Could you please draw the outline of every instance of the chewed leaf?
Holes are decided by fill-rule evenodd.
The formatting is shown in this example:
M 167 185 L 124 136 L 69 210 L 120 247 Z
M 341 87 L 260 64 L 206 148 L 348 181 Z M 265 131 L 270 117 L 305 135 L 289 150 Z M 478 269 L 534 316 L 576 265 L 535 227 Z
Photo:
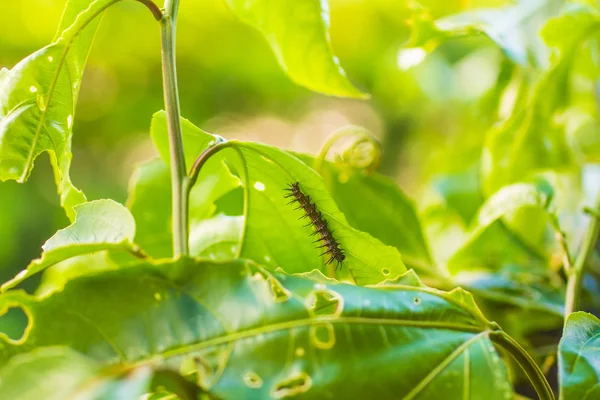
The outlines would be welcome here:
M 355 229 L 349 225 L 345 217 L 329 194 L 321 177 L 312 169 L 295 157 L 281 150 L 261 144 L 236 142 L 235 145 L 242 160 L 242 164 L 239 169 L 244 170 L 251 179 L 245 182 L 246 192 L 246 222 L 241 257 L 249 258 L 273 268 L 282 267 L 289 273 L 299 273 L 317 269 L 327 273 L 326 263 L 331 256 L 325 253 L 326 248 L 317 248 L 326 244 L 323 236 L 315 233 L 319 229 L 311 218 L 303 218 L 305 212 L 298 208 L 298 204 L 290 204 L 290 197 L 286 198 L 290 185 L 297 182 L 301 191 L 308 196 L 327 225 L 321 232 L 326 230 L 329 238 L 334 238 L 345 257 L 340 265 L 341 273 L 349 273 L 351 278 L 358 284 L 374 284 L 402 274 L 406 269 L 397 249 L 383 244 L 369 234 Z M 280 234 L 284 228 L 286 234 Z
M 71 182 L 69 175 L 71 160 L 71 140 L 76 104 L 86 59 L 97 25 L 94 20 L 108 5 L 112 4 L 110 0 L 97 0 L 92 2 L 71 0 L 67 5 L 54 43 L 39 50 L 21 61 L 11 71 L 3 70 L 0 74 L 0 181 L 14 180 L 25 182 L 30 174 L 37 156 L 44 152 L 49 153 L 62 206 L 72 221 L 74 217 L 73 206 L 85 202 L 85 196 Z M 80 31 L 87 27 L 86 31 L 80 35 Z
M 16 180 L 20 182 L 27 180 L 37 156 L 44 151 L 48 151 L 55 171 L 55 176 L 62 203 L 68 213 L 72 217 L 72 206 L 86 201 L 84 195 L 73 186 L 68 175 L 71 161 L 71 135 L 76 94 L 74 92 L 79 81 L 74 82 L 67 71 L 61 69 L 67 49 L 64 45 L 56 44 L 42 49 L 23 60 L 7 74 L 0 89 L 0 180 Z
M 225 0 L 233 12 L 244 22 L 261 32 L 266 38 L 274 52 L 281 66 L 294 82 L 315 91 L 334 96 L 363 98 L 367 96 L 362 93 L 350 83 L 338 60 L 333 54 L 329 38 L 329 10 L 325 1 L 313 0 L 279 0 L 274 2 L 266 0 Z
M 502 400 L 513 394 L 505 367 L 489 338 L 494 325 L 484 319 L 463 291 L 449 293 L 414 285 L 363 287 L 326 280 L 268 272 L 259 265 L 241 260 L 225 263 L 210 263 L 184 259 L 157 265 L 145 264 L 72 280 L 60 292 L 43 299 L 15 291 L 0 295 L 0 308 L 9 303 L 26 307 L 34 322 L 23 343 L 18 345 L 5 341 L 0 348 L 0 363 L 12 362 L 35 346 L 68 346 L 98 361 L 110 363 L 114 371 L 142 365 L 154 370 L 169 368 L 183 371 L 204 390 L 218 398 L 258 398 L 273 399 L 296 394 L 308 399 L 334 398 L 388 398 L 390 392 L 401 398 L 437 399 L 441 390 L 450 398 L 472 397 Z M 368 371 L 378 370 L 378 379 L 374 382 Z M 414 280 L 414 274 L 409 273 L 406 281 Z
M 14 287 L 27 278 L 59 262 L 75 256 L 111 249 L 122 249 L 134 252 L 137 251 L 133 243 L 133 239 L 135 235 L 135 222 L 131 214 L 124 206 L 111 200 L 96 200 L 75 207 L 76 216 L 73 224 L 59 231 L 44 244 L 42 257 L 31 262 L 29 266 L 15 277 L 1 286 L 1 290 L 5 291 Z

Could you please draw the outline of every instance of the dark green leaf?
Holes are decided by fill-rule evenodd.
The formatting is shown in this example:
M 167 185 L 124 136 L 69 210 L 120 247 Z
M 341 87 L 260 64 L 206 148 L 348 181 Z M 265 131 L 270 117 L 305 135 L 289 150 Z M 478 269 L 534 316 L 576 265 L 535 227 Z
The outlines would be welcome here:
M 508 265 L 493 273 L 487 272 L 478 272 L 471 274 L 460 274 L 453 280 L 456 284 L 468 290 L 477 296 L 491 301 L 513 305 L 525 310 L 542 311 L 562 317 L 564 306 L 564 289 L 556 286 L 552 279 L 541 271 L 536 271 L 531 268 Z
M 97 360 L 115 364 L 113 368 L 128 368 L 132 365 L 145 365 L 155 368 L 171 367 L 196 376 L 200 387 L 222 398 L 278 398 L 285 394 L 302 394 L 303 398 L 323 398 L 329 394 L 338 398 L 404 398 L 437 399 L 441 391 L 451 399 L 467 396 L 504 399 L 512 393 L 505 367 L 487 336 L 494 327 L 481 314 L 469 294 L 459 289 L 446 293 L 422 286 L 413 272 L 371 288 L 337 283 L 315 272 L 304 277 L 270 273 L 253 263 L 242 261 L 220 264 L 181 260 L 173 264 L 143 265 L 76 279 L 68 282 L 63 291 L 42 299 L 16 290 L 0 295 L 0 310 L 10 304 L 23 307 L 31 320 L 26 336 L 19 345 L 0 337 L 0 363 L 37 346 L 67 345 Z M 376 382 L 367 372 L 378 371 Z

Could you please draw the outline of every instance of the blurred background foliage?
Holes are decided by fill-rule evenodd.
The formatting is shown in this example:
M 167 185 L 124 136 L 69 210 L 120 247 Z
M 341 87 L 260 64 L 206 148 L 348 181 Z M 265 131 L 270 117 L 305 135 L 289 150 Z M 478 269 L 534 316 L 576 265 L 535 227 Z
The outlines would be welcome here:
M 367 101 L 332 98 L 313 93 L 295 85 L 284 75 L 267 43 L 261 35 L 237 20 L 222 0 L 182 1 L 178 37 L 178 60 L 182 114 L 205 130 L 230 138 L 258 141 L 301 152 L 316 153 L 328 136 L 338 128 L 350 124 L 362 125 L 381 139 L 384 150 L 381 171 L 395 178 L 412 198 L 420 199 L 438 172 L 454 171 L 465 176 L 458 185 L 478 184 L 469 167 L 477 165 L 485 132 L 491 124 L 491 107 L 487 101 L 507 63 L 501 51 L 485 36 L 446 41 L 427 58 L 420 50 L 402 49 L 411 36 L 416 4 L 398 0 L 330 0 L 332 44 L 352 83 L 372 96 Z M 124 202 L 127 196 L 128 180 L 136 164 L 155 155 L 148 134 L 151 115 L 163 107 L 158 27 L 146 10 L 136 2 L 122 2 L 105 13 L 86 68 L 74 126 L 72 179 L 90 199 L 109 198 Z M 43 154 L 37 161 L 31 178 L 24 186 L 11 181 L 0 185 L 0 280 L 6 281 L 40 254 L 42 244 L 58 229 L 67 225 L 68 221 L 59 205 L 47 156 Z M 23 0 L 6 4 L 0 16 L 0 67 L 10 68 L 23 58 L 52 40 L 65 0 Z M 501 6 L 508 2 L 497 0 L 428 0 L 420 2 L 428 17 L 437 18 L 471 9 Z M 459 201 L 466 223 L 483 199 L 473 196 Z M 456 185 L 451 181 L 438 179 L 433 185 Z
M 262 35 L 238 21 L 222 0 L 182 0 L 177 44 L 182 115 L 203 129 L 230 139 L 254 140 L 298 152 L 316 154 L 333 131 L 350 124 L 365 127 L 381 141 L 383 152 L 379 171 L 393 178 L 416 204 L 433 263 L 451 272 L 454 285 L 465 286 L 477 296 L 478 304 L 518 340 L 529 338 L 539 361 L 553 353 L 560 330 L 565 276 L 562 272 L 562 250 L 544 209 L 551 201 L 572 253 L 576 254 L 589 219 L 581 210 L 600 188 L 600 143 L 598 114 L 599 36 L 585 37 L 587 23 L 600 27 L 600 11 L 577 12 L 585 4 L 599 6 L 595 0 L 420 0 L 329 0 L 332 46 L 348 76 L 359 89 L 372 95 L 369 100 L 338 99 L 317 94 L 292 83 L 282 70 Z M 86 68 L 74 124 L 72 180 L 91 199 L 109 198 L 125 203 L 130 176 L 136 164 L 156 156 L 148 134 L 151 116 L 163 107 L 158 26 L 143 6 L 133 1 L 116 4 L 105 13 Z M 43 242 L 69 222 L 59 204 L 47 155 L 41 155 L 27 184 L 6 183 L 0 184 L 0 279 L 7 281 L 40 254 Z M 0 67 L 9 67 L 51 41 L 65 0 L 24 0 L 10 3 L 0 15 Z M 596 256 L 585 279 L 585 308 L 599 310 L 600 262 Z M 526 180 L 535 182 L 546 197 L 526 199 L 527 190 L 496 192 L 506 185 Z M 23 286 L 36 287 L 39 278 L 26 281 Z M 408 231 L 419 222 L 402 220 Z

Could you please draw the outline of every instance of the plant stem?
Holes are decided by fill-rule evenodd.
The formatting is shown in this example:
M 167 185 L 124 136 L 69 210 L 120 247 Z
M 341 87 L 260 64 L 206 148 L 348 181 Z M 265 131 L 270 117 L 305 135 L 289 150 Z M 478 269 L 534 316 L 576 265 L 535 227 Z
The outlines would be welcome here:
M 152 0 L 135 0 L 145 5 L 151 12 L 157 21 L 161 21 L 163 17 L 162 11 L 160 9 Z
M 490 332 L 490 339 L 495 343 L 510 353 L 512 357 L 516 360 L 527 376 L 534 388 L 540 400 L 554 400 L 555 398 L 553 391 L 550 385 L 541 370 L 533 359 L 519 343 L 502 330 L 494 331 Z
M 180 110 L 176 66 L 176 23 L 179 0 L 165 0 L 164 14 L 161 20 L 161 45 L 163 80 L 163 86 L 167 118 L 170 150 L 170 161 L 172 192 L 172 212 L 173 256 L 189 255 L 188 244 L 188 227 L 187 190 L 187 178 L 180 120 Z
M 223 149 L 231 146 L 233 142 L 225 141 L 221 141 L 214 144 L 206 149 L 195 161 L 190 171 L 188 184 L 187 189 L 186 197 L 188 196 L 189 192 L 195 184 L 197 180 L 202 167 L 211 156 Z
M 592 218 L 584 239 L 582 246 L 573 266 L 567 272 L 568 277 L 565 304 L 565 315 L 564 313 L 565 323 L 570 314 L 578 309 L 581 288 L 586 266 L 590 260 L 600 232 L 600 218 L 593 212 L 588 212 Z M 594 204 L 594 210 L 600 209 L 600 194 Z

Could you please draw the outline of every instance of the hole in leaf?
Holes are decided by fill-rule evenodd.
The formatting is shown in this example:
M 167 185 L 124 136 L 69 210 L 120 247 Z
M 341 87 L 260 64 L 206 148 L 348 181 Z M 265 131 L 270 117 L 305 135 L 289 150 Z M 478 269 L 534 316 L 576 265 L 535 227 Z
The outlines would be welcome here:
M 197 375 L 197 385 L 207 391 L 211 386 L 211 380 L 215 373 L 214 367 L 207 360 L 202 357 L 194 357 L 194 364 Z
M 386 268 L 382 269 L 382 271 L 383 275 L 387 275 L 386 276 L 390 274 L 390 271 L 387 269 Z
M 260 269 L 253 273 L 252 278 L 260 288 L 261 294 L 265 298 L 273 301 L 279 303 L 287 301 L 291 296 L 289 292 L 275 277 L 268 273 Z
M 25 338 L 30 322 L 30 317 L 23 307 L 19 306 L 9 306 L 4 313 L 0 312 L 0 332 L 4 334 L 12 342 L 20 342 Z
M 278 399 L 295 396 L 307 392 L 311 388 L 312 384 L 311 378 L 307 374 L 302 372 L 302 373 L 292 376 L 284 380 L 277 383 L 276 384 L 272 392 L 272 397 Z
M 243 377 L 244 383 L 249 387 L 257 389 L 263 386 L 263 382 L 262 378 L 255 373 L 253 372 L 246 372 Z
M 300 347 L 299 347 L 295 349 L 295 354 L 297 357 L 301 357 L 304 356 L 305 352 L 304 348 Z
M 260 182 L 261 181 L 256 181 L 254 185 L 254 188 L 259 191 L 263 191 L 265 190 L 265 186 L 264 183 Z
M 311 292 L 306 299 L 306 306 L 312 316 L 320 316 L 339 317 L 343 310 L 343 297 L 338 293 L 330 289 L 318 289 Z
M 418 297 L 414 297 L 413 301 L 415 305 L 419 305 L 421 303 L 421 299 Z
M 290 297 L 288 290 L 283 287 L 279 281 L 272 276 L 271 275 L 268 279 L 272 293 L 273 293 L 275 302 L 283 302 L 287 301 Z
M 334 329 L 332 323 L 324 323 L 311 326 L 310 331 L 310 336 L 312 344 L 316 347 L 320 349 L 330 349 L 334 346 L 336 341 Z

